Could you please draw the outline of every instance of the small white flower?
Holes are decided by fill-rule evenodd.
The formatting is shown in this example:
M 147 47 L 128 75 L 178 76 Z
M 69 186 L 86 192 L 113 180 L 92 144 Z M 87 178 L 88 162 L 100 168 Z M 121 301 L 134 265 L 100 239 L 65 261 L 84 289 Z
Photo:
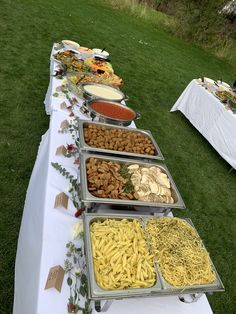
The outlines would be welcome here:
M 73 189 L 73 186 L 70 184 L 67 189 L 67 190 L 70 194 Z
M 81 269 L 80 268 L 76 268 L 75 271 L 75 275 L 78 276 L 80 275 L 81 271 Z
M 79 221 L 75 223 L 72 227 L 72 237 L 74 241 L 76 239 L 82 237 L 84 229 L 83 231 L 83 221 L 81 220 L 77 220 Z

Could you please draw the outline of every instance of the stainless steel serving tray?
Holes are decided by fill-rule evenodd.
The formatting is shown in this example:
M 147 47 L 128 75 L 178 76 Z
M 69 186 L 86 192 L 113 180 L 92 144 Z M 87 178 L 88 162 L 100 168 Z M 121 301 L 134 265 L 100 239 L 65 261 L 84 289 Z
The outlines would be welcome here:
M 223 284 L 211 259 L 210 260 L 212 268 L 216 275 L 216 278 L 214 282 L 210 284 L 200 285 L 195 285 L 180 287 L 173 286 L 167 282 L 163 276 L 160 268 L 157 261 L 155 261 L 158 271 L 159 277 L 160 277 L 163 288 L 166 292 L 170 292 L 172 294 L 188 294 L 207 292 L 224 291 L 224 287 Z M 144 221 L 144 226 L 146 231 L 146 225 L 148 221 L 151 218 L 158 219 L 161 217 L 152 217 L 142 216 L 142 220 Z M 198 234 L 199 238 L 201 238 L 199 234 L 193 224 L 193 223 L 190 218 L 180 218 L 182 219 L 189 223 L 194 229 L 197 234 Z M 202 243 L 205 250 L 207 251 L 203 243 Z M 148 232 L 146 232 L 147 236 L 148 237 Z M 148 239 L 150 242 L 149 237 Z
M 84 222 L 84 235 L 85 245 L 86 259 L 86 263 L 88 270 L 89 294 L 89 298 L 94 299 L 102 300 L 103 299 L 118 299 L 134 297 L 146 297 L 152 295 L 156 291 L 162 291 L 161 281 L 155 265 L 154 265 L 156 276 L 156 282 L 153 287 L 147 288 L 134 288 L 119 290 L 106 290 L 101 288 L 96 282 L 93 261 L 92 247 L 90 233 L 90 224 L 95 221 L 111 218 L 119 220 L 126 218 L 131 220 L 138 219 L 144 229 L 144 225 L 140 217 L 140 216 L 121 215 L 109 214 L 85 214 L 83 222 Z M 149 246 L 148 242 L 147 244 L 148 248 Z
M 164 164 L 144 162 L 139 160 L 132 159 L 128 159 L 117 157 L 111 156 L 107 156 L 96 154 L 92 154 L 81 151 L 80 154 L 80 172 L 81 194 L 81 201 L 84 203 L 85 207 L 94 207 L 95 204 L 98 203 L 118 205 L 133 206 L 137 210 L 143 210 L 143 206 L 147 208 L 147 212 L 151 210 L 151 208 L 160 208 L 164 209 L 175 208 L 185 208 L 185 205 L 181 196 L 168 169 Z M 86 161 L 90 158 L 94 158 L 107 161 L 113 161 L 121 164 L 124 163 L 127 165 L 133 164 L 137 164 L 148 167 L 154 166 L 158 166 L 168 177 L 171 183 L 171 193 L 175 203 L 171 204 L 150 202 L 145 201 L 131 200 L 114 199 L 106 198 L 100 198 L 92 195 L 88 190 L 87 178 L 86 167 Z
M 126 157 L 138 158 L 156 160 L 164 160 L 164 158 L 158 145 L 157 144 L 150 131 L 118 126 L 110 124 L 96 122 L 92 122 L 87 120 L 79 120 L 79 130 L 80 148 L 81 150 L 94 152 L 96 153 L 100 153 L 116 155 L 120 155 Z M 92 124 L 92 125 L 101 126 L 105 126 L 106 128 L 113 129 L 121 129 L 133 132 L 141 133 L 149 138 L 154 146 L 156 151 L 156 155 L 141 154 L 114 150 L 109 149 L 105 149 L 93 147 L 86 144 L 84 137 L 84 127 L 85 127 Z
M 99 220 L 110 219 L 138 219 L 142 225 L 144 229 L 147 244 L 149 240 L 147 236 L 146 227 L 147 216 L 140 215 L 110 214 L 105 214 L 85 213 L 83 221 L 84 223 L 84 236 L 85 244 L 86 260 L 88 269 L 89 293 L 89 298 L 96 300 L 101 300 L 129 298 L 159 296 L 184 295 L 189 294 L 210 292 L 211 293 L 217 291 L 224 291 L 224 287 L 218 274 L 212 262 L 212 266 L 216 276 L 216 280 L 212 284 L 204 285 L 200 285 L 181 287 L 173 287 L 166 282 L 161 273 L 156 262 L 155 263 L 156 278 L 157 278 L 156 284 L 150 288 L 146 288 L 118 290 L 107 290 L 100 288 L 96 282 L 94 271 L 92 250 L 90 234 L 90 224 L 95 221 Z M 190 224 L 194 227 L 190 219 L 186 219 Z

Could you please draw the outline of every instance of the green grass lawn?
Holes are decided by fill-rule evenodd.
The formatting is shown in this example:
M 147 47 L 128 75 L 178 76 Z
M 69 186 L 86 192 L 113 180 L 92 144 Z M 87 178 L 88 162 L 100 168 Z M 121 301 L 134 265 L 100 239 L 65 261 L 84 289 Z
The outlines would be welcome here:
M 230 167 L 188 121 L 179 113 L 168 113 L 171 107 L 190 80 L 203 75 L 214 78 L 221 78 L 230 83 L 236 79 L 235 69 L 208 53 L 182 41 L 159 29 L 155 28 L 149 23 L 128 15 L 124 12 L 112 9 L 109 5 L 97 0 L 74 0 L 62 1 L 2 0 L 0 24 L 1 61 L 0 82 L 1 144 L 0 153 L 1 167 L 0 172 L 1 188 L 0 235 L 0 314 L 12 313 L 14 274 L 14 263 L 22 212 L 26 192 L 41 136 L 47 130 L 49 120 L 44 111 L 43 102 L 49 80 L 49 57 L 52 44 L 63 39 L 71 39 L 90 47 L 105 47 L 111 54 L 112 62 L 117 74 L 124 78 L 125 84 L 122 90 L 130 96 L 129 105 L 141 113 L 143 117 L 137 123 L 138 127 L 151 130 L 162 150 L 169 168 L 186 203 L 187 210 L 173 212 L 178 216 L 191 218 L 204 241 L 220 274 L 226 289 L 226 293 L 216 293 L 208 298 L 215 313 L 235 314 L 236 268 L 235 256 L 236 246 L 236 178 L 235 171 L 229 173 Z

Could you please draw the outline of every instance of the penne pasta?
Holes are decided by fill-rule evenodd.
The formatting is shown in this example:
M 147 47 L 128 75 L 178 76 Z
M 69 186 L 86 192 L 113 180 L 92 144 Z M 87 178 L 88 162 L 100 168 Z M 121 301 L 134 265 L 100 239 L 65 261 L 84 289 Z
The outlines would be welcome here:
M 144 233 L 141 225 L 137 219 L 130 220 L 124 219 L 120 220 L 114 219 L 106 219 L 102 222 L 100 221 L 92 223 L 90 228 L 95 276 L 97 282 L 100 287 L 107 290 L 135 288 L 145 288 L 153 286 L 156 281 L 156 276 L 154 268 L 154 261 L 153 256 L 149 253 L 144 236 Z

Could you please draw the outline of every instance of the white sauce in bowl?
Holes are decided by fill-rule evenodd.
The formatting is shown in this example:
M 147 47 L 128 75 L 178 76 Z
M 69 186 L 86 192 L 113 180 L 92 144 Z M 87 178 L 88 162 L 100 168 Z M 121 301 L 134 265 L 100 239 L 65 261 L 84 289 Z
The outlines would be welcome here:
M 118 100 L 122 100 L 123 97 L 122 96 L 119 92 L 114 89 L 101 86 L 89 85 L 84 85 L 84 90 L 90 94 L 95 95 L 93 96 L 99 97 L 103 99 L 109 99 Z

